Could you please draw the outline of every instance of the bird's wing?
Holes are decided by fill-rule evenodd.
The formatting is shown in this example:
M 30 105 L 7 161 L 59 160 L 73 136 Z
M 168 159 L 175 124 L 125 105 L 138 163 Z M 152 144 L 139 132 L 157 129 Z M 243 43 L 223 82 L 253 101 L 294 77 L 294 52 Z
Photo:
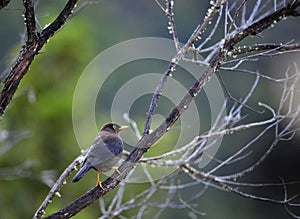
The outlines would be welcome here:
M 104 141 L 100 135 L 99 138 L 98 136 L 90 147 L 87 153 L 86 159 L 92 166 L 96 167 L 106 162 L 107 162 L 116 156 L 120 155 L 123 149 L 123 145 L 122 141 L 118 138 L 111 138 L 106 136 Z
M 123 148 L 123 144 L 121 140 L 118 139 L 118 141 L 109 141 L 105 143 L 104 143 L 106 147 L 114 156 L 119 156 L 122 152 Z

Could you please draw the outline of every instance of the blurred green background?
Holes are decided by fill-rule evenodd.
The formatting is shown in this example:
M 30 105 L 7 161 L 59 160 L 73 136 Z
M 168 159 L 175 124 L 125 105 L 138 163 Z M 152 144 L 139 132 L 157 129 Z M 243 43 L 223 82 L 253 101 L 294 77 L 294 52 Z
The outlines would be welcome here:
M 102 1 L 98 4 L 87 7 L 69 21 L 46 45 L 35 59 L 28 73 L 22 81 L 16 94 L 0 123 L 0 207 L 0 218 L 31 218 L 49 191 L 49 186 L 80 152 L 73 130 L 72 121 L 72 100 L 77 81 L 90 61 L 103 50 L 123 41 L 134 38 L 154 36 L 170 38 L 167 28 L 167 20 L 164 14 L 154 2 L 149 0 Z M 283 206 L 246 199 L 211 188 L 197 200 L 201 210 L 207 214 L 201 217 L 209 219 L 218 218 L 290 218 Z M 296 135 L 293 141 L 281 143 L 267 160 L 255 172 L 247 177 L 251 182 L 280 182 L 279 176 L 288 181 L 300 181 L 299 166 L 299 139 Z M 20 1 L 12 1 L 6 8 L 0 11 L 0 65 L 1 73 L 5 70 L 17 55 L 24 38 L 23 9 Z M 175 17 L 180 41 L 185 42 L 197 24 L 202 21 L 208 4 L 195 0 L 175 1 Z M 76 184 L 66 183 L 61 192 L 62 198 L 56 197 L 45 213 L 51 213 L 61 208 L 94 186 L 96 173 L 89 173 L 85 179 Z M 262 39 L 252 39 L 259 42 L 286 42 L 292 39 L 300 41 L 299 20 L 289 19 L 275 29 L 268 30 Z M 109 110 L 114 92 L 118 86 L 116 80 L 125 80 L 129 73 L 123 74 L 117 72 L 110 79 L 99 96 L 102 105 L 97 107 L 98 128 L 110 118 Z M 253 70 L 261 70 L 264 74 L 284 76 L 284 72 L 292 62 L 300 63 L 299 54 L 290 54 L 280 58 L 264 59 L 262 63 L 253 63 Z M 240 99 L 247 92 L 254 78 L 240 73 L 225 73 L 224 78 L 233 95 Z M 36 14 L 42 27 L 52 22 L 66 1 L 55 0 L 50 1 L 39 1 Z M 278 97 L 274 91 L 274 84 L 264 81 L 258 88 L 250 102 L 255 105 L 258 99 L 271 105 L 276 105 Z M 137 121 L 141 131 L 145 120 L 145 114 L 151 95 L 146 96 L 134 105 L 130 116 Z M 125 66 L 125 72 L 133 71 L 137 72 L 163 72 L 169 64 L 162 62 L 152 66 L 151 62 L 146 65 Z M 92 205 L 73 218 L 95 218 L 100 216 L 97 201 Z M 177 210 L 171 209 L 162 215 L 162 218 L 194 218 L 188 210 Z M 200 112 L 202 132 L 209 128 L 208 110 L 204 109 Z M 160 144 L 171 145 L 176 139 L 177 132 L 175 128 L 168 138 L 162 140 Z M 173 104 L 161 101 L 159 112 L 166 115 Z M 234 141 L 229 137 L 224 139 L 223 146 L 219 153 L 225 153 Z M 132 184 L 125 189 L 129 192 L 144 188 L 148 184 Z M 204 95 L 199 95 L 196 104 L 203 107 L 207 101 Z M 192 79 L 181 78 L 175 75 L 188 88 Z M 299 185 L 292 189 L 291 193 L 300 192 Z M 235 142 L 244 142 L 246 137 L 242 135 Z M 86 129 L 87 138 L 92 141 L 91 133 Z M 109 200 L 114 195 L 113 191 L 104 198 Z M 283 198 L 283 190 L 275 195 Z M 251 116 L 256 117 L 253 112 L 245 112 Z M 175 126 L 181 126 L 179 121 Z

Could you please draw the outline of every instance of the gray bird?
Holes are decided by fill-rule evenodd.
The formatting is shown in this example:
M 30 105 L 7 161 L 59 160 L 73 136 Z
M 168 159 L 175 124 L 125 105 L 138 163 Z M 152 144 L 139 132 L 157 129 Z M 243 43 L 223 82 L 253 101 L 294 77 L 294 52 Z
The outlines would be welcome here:
M 121 156 L 123 149 L 123 144 L 122 140 L 118 135 L 121 130 L 128 128 L 128 126 L 121 126 L 115 123 L 108 123 L 103 126 L 92 144 L 89 148 L 86 155 L 85 159 L 80 169 L 71 182 L 76 182 L 80 180 L 91 168 L 96 170 L 98 172 L 96 185 L 101 187 L 103 189 L 100 179 L 100 172 L 104 172 L 108 171 L 113 168 L 119 173 L 118 168 L 114 167 L 118 162 Z

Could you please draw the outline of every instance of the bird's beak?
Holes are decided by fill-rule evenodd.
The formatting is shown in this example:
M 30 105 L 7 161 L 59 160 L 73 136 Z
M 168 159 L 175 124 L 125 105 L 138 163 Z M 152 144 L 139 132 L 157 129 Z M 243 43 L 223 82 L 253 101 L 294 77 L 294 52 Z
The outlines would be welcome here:
M 121 131 L 126 129 L 130 126 L 122 126 L 117 130 Z

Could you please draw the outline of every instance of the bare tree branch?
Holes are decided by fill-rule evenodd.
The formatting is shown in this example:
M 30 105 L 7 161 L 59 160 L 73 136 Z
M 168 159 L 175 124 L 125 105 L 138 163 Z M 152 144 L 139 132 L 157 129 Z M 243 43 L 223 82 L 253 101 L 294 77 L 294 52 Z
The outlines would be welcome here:
M 82 155 L 81 155 L 72 162 L 64 171 L 56 182 L 51 188 L 47 196 L 43 202 L 34 215 L 33 219 L 34 218 L 41 218 L 45 212 L 45 210 L 54 197 L 56 194 L 56 196 L 60 196 L 59 192 L 63 184 L 65 184 L 67 178 L 77 165 L 78 165 L 82 162 L 84 158 L 84 154 Z
M 180 51 L 178 50 L 180 49 L 178 36 L 174 19 L 174 14 L 173 10 L 174 2 L 173 0 L 167 0 L 166 3 L 166 14 L 168 18 L 169 21 L 168 24 L 169 33 L 172 34 L 173 39 L 175 44 L 176 51 Z
M 59 15 L 49 26 L 44 29 L 39 33 L 36 28 L 35 21 L 34 9 L 34 5 L 32 0 L 24 0 L 25 14 L 25 20 L 27 31 L 27 35 L 28 37 L 25 44 L 23 45 L 16 62 L 11 69 L 8 75 L 4 81 L 4 86 L 0 94 L 0 117 L 2 117 L 12 98 L 17 89 L 20 82 L 24 76 L 28 71 L 30 65 L 35 57 L 50 37 L 54 35 L 66 22 L 70 16 L 74 7 L 76 6 L 77 0 L 69 0 L 66 4 L 64 8 Z
M 237 2 L 230 5 L 228 1 L 217 0 L 211 2 L 212 6 L 208 10 L 203 22 L 197 26 L 185 44 L 179 48 L 173 10 L 173 1 L 168 0 L 165 11 L 169 21 L 170 29 L 177 51 L 163 75 L 154 92 L 148 111 L 143 133 L 136 146 L 119 168 L 120 174 L 114 173 L 102 183 L 104 190 L 96 186 L 62 209 L 46 218 L 70 218 L 116 187 L 121 184 L 115 197 L 106 209 L 104 200 L 100 200 L 100 209 L 103 214 L 102 218 L 108 218 L 112 216 L 121 216 L 122 212 L 135 208 L 139 208 L 138 217 L 142 217 L 148 206 L 154 206 L 160 209 L 157 214 L 158 218 L 164 208 L 188 208 L 196 214 L 204 214 L 195 208 L 196 206 L 192 201 L 201 196 L 209 186 L 234 193 L 243 197 L 292 206 L 298 205 L 293 202 L 298 195 L 287 197 L 286 182 L 280 184 L 284 189 L 282 200 L 252 195 L 239 189 L 234 186 L 257 186 L 253 184 L 237 182 L 235 181 L 253 170 L 264 161 L 280 140 L 290 139 L 297 130 L 295 126 L 300 109 L 299 107 L 293 107 L 296 75 L 288 75 L 284 78 L 276 81 L 283 84 L 283 91 L 278 109 L 274 109 L 266 104 L 261 103 L 258 105 L 271 111 L 271 118 L 237 125 L 243 118 L 241 111 L 253 93 L 259 78 L 264 76 L 258 72 L 248 71 L 239 68 L 244 61 L 250 61 L 264 55 L 271 55 L 299 50 L 299 43 L 291 44 L 258 44 L 254 46 L 236 47 L 236 45 L 248 37 L 259 34 L 289 16 L 299 16 L 298 10 L 300 5 L 300 1 L 296 0 L 287 3 L 283 1 L 265 12 L 263 11 L 270 3 L 261 4 L 261 0 L 256 2 L 248 20 L 246 16 L 246 7 L 248 0 L 243 0 L 237 7 Z M 257 78 L 247 95 L 240 103 L 233 106 L 220 126 L 217 121 L 210 130 L 203 134 L 195 137 L 191 142 L 173 151 L 153 157 L 147 158 L 142 157 L 149 149 L 155 143 L 168 132 L 170 128 L 188 108 L 192 102 L 202 89 L 209 81 L 213 74 L 221 69 L 242 71 L 255 74 Z M 34 13 L 32 1 L 23 1 L 30 21 L 27 25 L 28 40 L 19 57 L 18 61 L 5 81 L 5 85 L 0 96 L 0 114 L 2 115 L 19 83 L 26 72 L 34 57 L 42 47 L 48 38 L 52 36 L 67 20 L 77 1 L 69 1 L 55 21 L 39 33 L 35 31 Z M 153 131 L 149 133 L 152 119 L 157 104 L 167 80 L 172 74 L 180 61 L 189 60 L 186 56 L 189 52 L 193 53 L 194 60 L 189 59 L 196 64 L 205 64 L 206 68 L 175 107 L 170 112 L 162 123 Z M 220 136 L 238 133 L 256 127 L 264 127 L 260 133 L 224 160 L 212 158 L 217 163 L 205 172 L 197 167 L 203 156 L 210 156 L 206 151 L 213 146 Z M 254 163 L 243 169 L 223 176 L 218 176 L 217 172 L 225 166 L 239 162 L 250 156 L 253 145 L 268 132 L 274 133 L 274 139 L 267 149 Z M 124 179 L 128 177 L 138 162 L 143 164 L 144 172 L 150 182 L 150 188 L 122 204 L 125 184 Z M 34 218 L 41 218 L 49 203 L 59 191 L 65 180 L 71 172 L 82 160 L 82 155 L 74 160 L 61 175 L 36 213 Z M 195 45 L 215 18 L 215 23 L 208 37 L 213 37 L 221 21 L 222 13 L 225 13 L 224 38 L 207 48 L 203 48 L 211 39 L 206 39 L 197 48 Z M 155 182 L 145 166 L 147 164 L 162 166 L 172 166 L 178 168 L 174 173 Z M 183 199 L 180 189 L 192 187 L 200 184 L 204 185 L 202 189 L 190 199 Z M 151 198 L 160 189 L 168 189 L 164 203 L 152 202 Z M 178 179 L 176 183 L 173 179 L 183 174 L 187 175 L 196 182 L 181 184 Z M 207 53 L 205 60 L 201 62 L 197 60 L 197 56 Z M 172 202 L 172 198 L 177 191 L 179 202 Z M 181 154 L 179 159 L 173 160 L 170 155 Z M 289 109 L 284 113 L 282 107 L 287 104 Z M 127 116 L 127 119 L 132 125 L 136 124 Z M 281 123 L 285 123 L 285 128 L 280 130 Z M 235 66 L 227 67 L 223 66 L 231 63 Z M 240 27 L 238 22 L 241 15 L 241 23 Z M 135 128 L 138 137 L 140 137 L 137 128 Z M 245 55 L 237 59 L 237 55 Z M 156 1 L 159 6 L 163 9 L 160 3 Z M 226 108 L 225 102 L 222 111 Z M 232 17 L 231 14 L 236 7 Z M 37 43 L 33 43 L 36 39 Z M 270 184 L 262 184 L 266 186 Z
M 0 10 L 4 8 L 9 4 L 10 0 L 1 0 L 0 3 Z
M 31 0 L 24 0 L 23 2 L 25 10 L 24 15 L 24 20 L 26 25 L 27 33 L 27 41 L 28 45 L 29 43 L 36 44 L 38 39 L 38 37 L 36 27 L 36 22 L 34 8 L 34 2 Z
M 222 62 L 226 60 L 228 52 L 233 51 L 235 45 L 247 37 L 252 35 L 256 35 L 288 16 L 297 16 L 296 9 L 300 6 L 300 1 L 292 1 L 271 13 L 267 13 L 259 19 L 249 24 L 240 30 L 235 30 L 231 31 L 235 25 L 237 17 L 246 2 L 245 0 L 237 10 L 232 20 L 231 26 L 228 29 L 227 36 L 224 43 L 217 44 L 218 51 L 202 74 L 180 101 L 173 109 L 166 118 L 153 132 L 149 133 L 151 121 L 158 100 L 167 79 L 174 70 L 178 62 L 183 59 L 184 55 L 187 53 L 199 36 L 206 28 L 221 6 L 222 1 L 217 1 L 208 11 L 207 16 L 202 24 L 197 27 L 186 43 L 178 52 L 169 65 L 157 87 L 154 94 L 149 108 L 146 122 L 142 138 L 138 142 L 135 149 L 131 152 L 127 159 L 119 166 L 120 175 L 116 174 L 112 174 L 108 179 L 103 182 L 103 190 L 97 187 L 92 189 L 65 207 L 46 218 L 68 218 L 78 213 L 79 211 L 88 206 L 100 197 L 104 195 L 117 186 L 131 171 L 134 167 L 141 159 L 144 153 L 158 140 L 163 136 L 189 106 L 202 88 L 209 80 L 213 73 L 218 70 Z M 206 174 L 200 174 L 203 179 L 211 180 L 217 183 L 226 190 L 231 191 L 245 197 L 250 197 L 256 199 L 277 202 L 270 199 L 251 196 L 237 190 L 224 183 L 224 179 L 211 176 L 212 173 L 224 165 L 234 160 L 244 159 L 244 156 L 238 157 L 248 148 L 245 145 L 240 151 L 236 153 Z M 199 175 L 196 170 L 186 164 L 182 164 L 181 168 L 185 170 L 189 173 L 196 176 Z M 275 117 L 269 121 L 272 124 L 264 130 L 268 131 L 273 125 L 277 126 L 281 121 L 280 117 Z M 254 166 L 258 165 L 269 154 L 269 150 Z M 239 173 L 243 175 L 253 169 L 253 167 Z M 169 13 L 168 15 L 171 20 L 172 32 L 175 26 Z M 249 144 L 250 147 L 257 139 L 253 139 Z M 274 144 L 284 135 L 280 134 Z M 159 158 L 155 158 L 144 162 L 151 162 Z M 241 175 L 233 175 L 228 178 L 238 177 Z M 278 203 L 288 203 L 284 201 L 278 201 Z M 168 1 L 168 5 L 170 8 L 171 1 Z M 237 130 L 242 128 L 231 128 Z M 295 121 L 291 121 L 291 126 Z M 257 124 L 252 124 L 249 126 L 254 126 Z M 188 203 L 183 203 L 185 207 Z M 251 18 L 254 19 L 254 13 Z M 177 41 L 176 35 L 174 40 Z M 263 132 L 258 138 L 265 133 Z M 141 209 L 141 213 L 145 209 Z M 270 150 L 274 147 L 271 146 Z

